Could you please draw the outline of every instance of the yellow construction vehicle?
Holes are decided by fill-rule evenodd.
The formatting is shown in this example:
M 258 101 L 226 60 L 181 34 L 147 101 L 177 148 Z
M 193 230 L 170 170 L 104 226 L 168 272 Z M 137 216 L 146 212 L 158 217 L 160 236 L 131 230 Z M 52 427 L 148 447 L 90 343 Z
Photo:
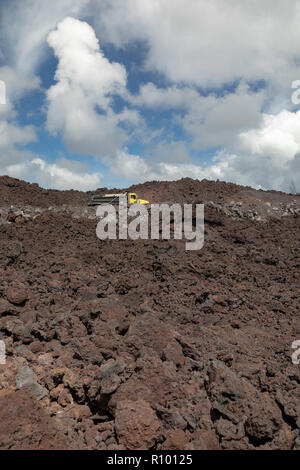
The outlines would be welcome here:
M 91 201 L 89 205 L 92 206 L 105 205 L 110 204 L 115 205 L 119 205 L 120 201 L 120 198 L 124 198 L 126 197 L 128 207 L 129 206 L 133 204 L 138 204 L 145 205 L 149 204 L 149 201 L 137 198 L 137 194 L 135 193 L 128 193 L 124 192 L 126 193 L 111 194 L 97 195 L 93 196 Z

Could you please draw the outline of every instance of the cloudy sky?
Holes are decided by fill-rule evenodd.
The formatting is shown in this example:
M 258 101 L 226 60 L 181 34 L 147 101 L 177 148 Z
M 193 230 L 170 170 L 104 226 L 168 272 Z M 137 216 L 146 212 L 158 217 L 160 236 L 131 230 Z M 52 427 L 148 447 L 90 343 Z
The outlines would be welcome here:
M 292 180 L 299 191 L 300 161 L 300 94 L 291 84 L 300 78 L 300 0 L 176 0 L 51 0 L 0 0 L 0 95 L 6 85 L 6 104 L 0 104 L 0 173 L 38 183 L 44 187 L 88 190 L 103 186 L 125 187 L 132 183 L 150 180 L 172 180 L 186 177 L 218 179 L 265 189 L 289 190 Z M 291 99 L 293 92 L 297 98 L 294 104 Z

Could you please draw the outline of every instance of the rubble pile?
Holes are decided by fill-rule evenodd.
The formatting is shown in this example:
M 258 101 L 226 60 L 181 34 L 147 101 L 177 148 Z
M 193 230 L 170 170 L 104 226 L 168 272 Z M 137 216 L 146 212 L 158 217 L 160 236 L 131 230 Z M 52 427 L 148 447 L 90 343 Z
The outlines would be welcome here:
M 200 251 L 185 251 L 185 240 L 99 240 L 96 235 L 96 210 L 87 206 L 92 193 L 48 191 L 33 185 L 6 177 L 0 177 L 0 339 L 6 347 L 6 364 L 0 365 L 0 449 L 188 449 L 300 449 L 300 365 L 292 361 L 293 342 L 300 339 L 299 305 L 300 239 L 299 196 L 259 191 L 230 184 L 186 179 L 176 182 L 153 182 L 133 187 L 141 197 L 154 202 L 205 203 L 205 245 Z

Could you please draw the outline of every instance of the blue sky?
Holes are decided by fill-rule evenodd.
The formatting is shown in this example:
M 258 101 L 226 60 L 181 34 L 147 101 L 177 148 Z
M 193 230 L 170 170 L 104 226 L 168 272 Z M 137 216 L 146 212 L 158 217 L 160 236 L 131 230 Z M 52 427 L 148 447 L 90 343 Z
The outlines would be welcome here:
M 259 188 L 288 190 L 292 181 L 297 185 L 299 180 L 300 126 L 300 106 L 291 102 L 292 82 L 300 78 L 300 10 L 298 1 L 268 0 L 247 2 L 212 0 L 152 0 L 146 3 L 135 0 L 55 0 L 48 5 L 41 0 L 0 0 L 0 78 L 6 87 L 6 104 L 0 104 L 0 173 L 38 183 L 45 187 L 88 190 L 100 187 L 125 187 L 133 183 L 151 180 L 175 180 L 186 176 L 230 181 Z

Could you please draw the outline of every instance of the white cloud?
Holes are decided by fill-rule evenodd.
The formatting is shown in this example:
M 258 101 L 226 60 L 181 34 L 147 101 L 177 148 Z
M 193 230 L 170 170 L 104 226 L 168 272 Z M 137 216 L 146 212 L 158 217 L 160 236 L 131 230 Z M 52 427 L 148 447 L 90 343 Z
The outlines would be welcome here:
M 300 178 L 300 162 L 299 158 L 300 152 L 300 111 L 293 113 L 285 110 L 275 115 L 263 114 L 261 123 L 258 127 L 245 132 L 240 133 L 235 143 L 235 152 L 230 148 L 224 149 L 216 154 L 213 165 L 207 168 L 207 174 L 211 177 L 215 177 L 217 171 L 219 171 L 219 178 L 224 180 L 252 186 L 265 189 L 276 189 L 288 191 L 291 180 L 298 181 Z
M 193 137 L 192 147 L 200 149 L 220 146 L 230 143 L 241 132 L 252 128 L 259 124 L 261 117 L 261 110 L 266 98 L 266 92 L 262 90 L 255 92 L 251 91 L 247 84 L 242 83 L 232 92 L 228 91 L 219 96 L 215 94 L 210 94 L 206 96 L 201 95 L 198 91 L 190 87 L 183 87 L 173 86 L 166 88 L 159 88 L 152 83 L 147 83 L 141 87 L 137 95 L 128 94 L 128 100 L 133 104 L 140 107 L 159 108 L 171 110 L 174 109 L 181 109 L 181 115 L 175 115 L 175 121 L 182 126 L 189 136 Z
M 207 167 L 198 165 L 191 162 L 186 163 L 182 162 L 172 163 L 163 161 L 158 161 L 155 159 L 145 159 L 138 155 L 133 155 L 126 152 L 118 152 L 117 165 L 113 165 L 111 169 L 114 173 L 121 177 L 133 182 L 140 182 L 142 183 L 146 181 L 157 180 L 161 181 L 166 180 L 170 181 L 180 179 L 184 177 L 190 177 L 196 179 L 201 179 L 206 178 L 217 179 L 223 176 L 223 169 L 227 167 L 227 162 L 218 162 L 215 164 Z
M 111 169 L 115 174 L 133 182 L 143 182 L 151 180 L 173 180 L 188 176 L 195 178 L 202 178 L 206 177 L 205 170 L 199 166 L 192 163 L 175 163 L 161 162 L 156 159 L 149 158 L 147 160 L 138 155 L 130 154 L 126 152 L 118 152 L 116 163 L 116 165 L 112 165 Z
M 120 176 L 129 180 L 136 181 L 144 181 L 149 178 L 149 167 L 144 159 L 137 155 L 131 155 L 123 151 L 119 151 L 115 162 L 111 166 L 112 171 L 116 174 Z
M 32 152 L 26 149 L 27 144 L 37 141 L 37 136 L 35 127 L 30 125 L 20 125 L 17 120 L 18 115 L 15 108 L 16 101 L 27 93 L 39 88 L 40 83 L 38 79 L 22 79 L 20 75 L 10 67 L 0 67 L 0 75 L 6 85 L 6 104 L 0 106 L 0 174 L 7 174 L 11 176 L 28 180 L 35 180 L 43 186 L 51 187 L 59 189 L 68 189 L 75 188 L 84 190 L 98 187 L 101 179 L 101 175 L 97 173 L 93 174 L 89 174 L 86 166 L 78 162 L 73 162 L 62 158 L 57 160 L 55 164 L 50 164 L 40 158 L 37 159 Z
M 30 151 L 25 148 L 28 144 L 37 140 L 36 130 L 34 126 L 30 125 L 20 125 L 17 120 L 17 113 L 15 107 L 16 101 L 26 93 L 39 88 L 39 79 L 25 80 L 10 67 L 3 65 L 0 69 L 0 78 L 5 82 L 6 102 L 4 105 L 0 105 L 0 174 L 7 174 L 7 166 L 14 164 L 18 164 L 34 156 Z
M 36 140 L 35 132 L 33 126 L 27 126 L 19 127 L 18 125 L 10 123 L 6 121 L 0 121 L 0 148 L 3 152 L 9 145 L 25 145 L 31 142 Z
M 189 135 L 193 136 L 193 148 L 206 148 L 230 145 L 239 133 L 250 129 L 259 125 L 261 118 L 261 111 L 265 98 L 265 92 L 263 91 L 254 93 L 249 90 L 248 87 L 242 84 L 232 93 L 227 93 L 220 97 L 211 95 L 202 98 L 192 104 L 189 109 L 187 114 L 183 117 L 182 122 L 184 128 Z
M 226 83 L 241 79 L 253 81 L 263 79 L 289 86 L 291 79 L 297 78 L 299 67 L 295 58 L 299 57 L 300 32 L 299 28 L 300 8 L 298 0 L 271 0 L 244 2 L 237 0 L 189 0 L 154 0 L 150 2 L 137 0 L 97 0 L 91 4 L 94 9 L 97 4 L 99 9 L 95 18 L 97 22 L 97 31 L 100 37 L 120 47 L 131 41 L 138 40 L 146 41 L 149 49 L 145 64 L 151 70 L 155 69 L 164 74 L 171 82 L 181 82 L 194 83 L 201 86 L 222 86 Z
M 48 36 L 47 40 L 49 45 L 53 50 L 59 62 L 56 72 L 55 77 L 58 83 L 49 90 L 48 94 L 49 100 L 60 98 L 66 93 L 78 89 L 82 91 L 86 100 L 92 100 L 92 104 L 107 109 L 110 104 L 112 95 L 117 93 L 121 95 L 126 85 L 126 71 L 124 67 L 118 63 L 110 62 L 104 55 L 100 48 L 99 42 L 92 27 L 87 23 L 68 17 L 58 24 L 57 29 L 51 32 Z
M 118 149 L 127 138 L 126 131 L 119 127 L 119 123 L 132 127 L 139 121 L 139 112 L 125 108 L 120 114 L 114 113 L 111 107 L 113 93 L 122 93 L 126 85 L 126 70 L 119 64 L 109 62 L 102 53 L 93 30 L 88 24 L 72 18 L 66 18 L 48 37 L 49 45 L 54 49 L 59 61 L 56 74 L 57 84 L 49 89 L 47 95 L 49 105 L 47 119 L 47 124 L 52 133 L 62 132 L 65 140 L 71 149 L 77 152 L 88 153 L 109 158 L 115 156 Z M 7 67 L 0 67 L 0 75 L 7 85 L 7 104 L 0 109 L 0 147 L 1 153 L 0 172 L 15 177 L 38 181 L 41 185 L 61 189 L 75 188 L 83 190 L 98 188 L 102 175 L 98 173 L 90 174 L 86 166 L 78 162 L 70 161 L 64 158 L 50 164 L 41 158 L 34 158 L 32 152 L 23 149 L 28 144 L 36 140 L 36 131 L 33 126 L 22 126 L 18 124 L 15 102 L 25 94 L 40 87 L 39 80 L 33 76 L 27 78 L 25 72 L 22 78 L 19 71 L 23 67 Z
M 66 18 L 58 25 L 57 29 L 49 34 L 48 41 L 58 59 L 58 65 L 55 77 L 57 83 L 48 90 L 47 95 L 48 104 L 47 125 L 48 130 L 54 134 L 61 132 L 64 140 L 71 151 L 103 158 L 114 158 L 117 151 L 127 139 L 127 132 L 118 124 L 136 125 L 139 118 L 137 111 L 124 110 L 120 113 L 115 113 L 112 108 L 113 96 L 117 94 L 125 94 L 126 84 L 126 70 L 121 64 L 109 61 L 104 57 L 93 29 L 87 23 L 71 18 Z
M 211 164 L 198 165 L 192 162 L 177 161 L 158 161 L 150 158 L 146 160 L 137 155 L 131 155 L 125 152 L 120 153 L 118 157 L 118 166 L 111 168 L 114 172 L 123 177 L 141 182 L 148 180 L 173 180 L 188 176 L 199 179 L 205 178 L 212 179 L 217 179 L 234 182 L 238 184 L 249 185 L 257 188 L 268 189 L 276 188 L 288 192 L 291 181 L 298 181 L 300 177 L 300 110 L 296 113 L 283 111 L 277 115 L 270 115 L 264 114 L 258 127 L 239 134 L 234 144 L 236 152 L 229 148 L 218 151 Z
M 1 120 L 1 114 L 0 117 L 0 174 L 7 174 L 6 169 L 7 165 L 21 162 L 29 158 L 33 158 L 33 153 L 23 148 L 30 142 L 36 141 L 37 137 L 33 126 L 20 126 L 14 121 L 9 122 L 8 120 L 4 119 Z
M 242 150 L 246 150 L 250 153 L 262 157 L 265 155 L 270 156 L 277 165 L 282 167 L 293 158 L 296 153 L 300 151 L 300 111 L 293 113 L 284 110 L 276 115 L 263 115 L 263 121 L 261 127 L 240 134 L 240 146 Z
M 185 141 L 160 141 L 154 147 L 151 153 L 153 155 L 152 158 L 156 161 L 161 161 L 167 163 L 186 163 L 190 161 L 189 147 Z
M 4 45 L 10 65 L 21 74 L 23 78 L 33 76 L 40 62 L 44 60 L 47 45 L 46 42 L 46 35 L 56 26 L 57 22 L 69 15 L 76 16 L 84 13 L 84 8 L 89 4 L 89 0 L 54 0 L 48 3 L 37 0 L 4 0 L 0 9 L 0 29 L 1 45 Z
M 42 186 L 61 190 L 68 189 L 76 189 L 84 191 L 95 189 L 99 186 L 102 176 L 100 173 L 96 173 L 92 174 L 82 171 L 82 166 L 78 167 L 78 163 L 69 161 L 59 160 L 55 163 L 50 164 L 39 158 L 36 158 L 31 160 L 6 166 L 5 172 L 13 177 L 34 181 L 36 181 Z
M 41 159 L 36 161 L 24 147 L 36 139 L 36 130 L 31 126 L 22 127 L 18 124 L 15 102 L 40 85 L 35 72 L 49 54 L 46 41 L 57 57 L 56 84 L 47 91 L 47 129 L 54 135 L 61 136 L 70 151 L 100 158 L 117 174 L 131 180 L 172 179 L 184 176 L 220 178 L 257 186 L 285 189 L 289 179 L 299 177 L 299 113 L 291 113 L 291 81 L 300 78 L 300 6 L 297 0 L 254 0 L 250 2 L 214 0 L 161 0 L 144 1 L 136 0 L 55 0 L 49 5 L 39 0 L 4 0 L 1 7 L 1 48 L 4 58 L 9 57 L 9 66 L 0 68 L 0 77 L 8 83 L 8 102 L 6 107 L 0 107 L 0 128 L 1 168 L 27 175 L 34 171 L 39 178 L 52 184 L 74 184 L 83 188 L 80 174 L 87 175 L 88 187 L 100 176 L 89 175 L 87 169 L 76 167 L 74 162 L 60 161 L 50 165 Z M 126 71 L 123 65 L 109 61 L 104 55 L 92 26 L 79 19 L 88 18 L 101 41 L 125 48 L 130 41 L 141 40 L 147 45 L 144 68 L 153 71 L 158 70 L 172 84 L 165 88 L 159 88 L 153 83 L 142 85 L 137 95 L 131 95 L 126 89 Z M 156 128 L 150 130 L 139 112 L 146 108 L 169 111 L 169 121 L 166 125 L 158 120 Z M 200 150 L 221 147 L 212 163 L 194 164 L 190 156 L 190 150 Z M 125 149 L 132 137 L 142 139 L 147 155 L 155 152 L 151 159 L 131 154 Z M 116 113 L 113 100 L 117 94 L 128 101 L 130 107 Z M 172 133 L 174 124 L 183 130 L 179 142 Z M 265 87 L 259 92 L 252 86 L 255 81 L 265 82 Z M 227 85 L 234 82 L 241 85 L 229 89 Z
M 237 144 L 237 154 L 231 159 L 231 163 L 228 167 L 225 173 L 227 178 L 234 175 L 236 180 L 244 181 L 251 185 L 259 186 L 263 188 L 277 188 L 285 191 L 288 190 L 290 181 L 295 179 L 297 182 L 300 178 L 299 158 L 300 148 L 300 110 L 294 113 L 284 110 L 276 115 L 264 114 L 261 125 L 257 128 L 240 134 Z
M 127 98 L 130 103 L 136 106 L 154 108 L 170 109 L 183 108 L 188 108 L 196 101 L 198 102 L 200 96 L 198 92 L 192 88 L 186 87 L 180 87 L 175 85 L 165 88 L 159 88 L 153 83 L 149 82 L 141 86 L 138 95 L 128 94 Z
M 148 47 L 146 66 L 151 70 L 155 69 L 164 74 L 172 82 L 181 82 L 192 83 L 202 86 L 222 86 L 226 83 L 242 79 L 247 81 L 266 79 L 274 84 L 289 87 L 292 80 L 299 78 L 299 54 L 300 32 L 299 27 L 300 9 L 298 0 L 253 0 L 249 3 L 238 0 L 189 0 L 188 5 L 185 0 L 153 0 L 149 1 L 131 0 L 54 0 L 48 4 L 39 0 L 22 0 L 22 4 L 17 0 L 4 0 L 1 7 L 1 45 L 9 55 L 9 62 L 24 76 L 33 74 L 46 54 L 46 37 L 53 28 L 68 15 L 79 19 L 89 17 L 102 41 L 111 42 L 121 48 L 126 47 L 129 42 L 137 40 L 145 41 Z
M 15 102 L 26 94 L 31 92 L 40 88 L 40 80 L 36 77 L 32 79 L 25 79 L 20 76 L 14 69 L 8 66 L 0 66 L 0 80 L 4 82 L 5 86 L 5 104 L 0 103 L 0 119 L 4 120 L 8 120 L 12 119 L 16 117 L 15 106 Z

